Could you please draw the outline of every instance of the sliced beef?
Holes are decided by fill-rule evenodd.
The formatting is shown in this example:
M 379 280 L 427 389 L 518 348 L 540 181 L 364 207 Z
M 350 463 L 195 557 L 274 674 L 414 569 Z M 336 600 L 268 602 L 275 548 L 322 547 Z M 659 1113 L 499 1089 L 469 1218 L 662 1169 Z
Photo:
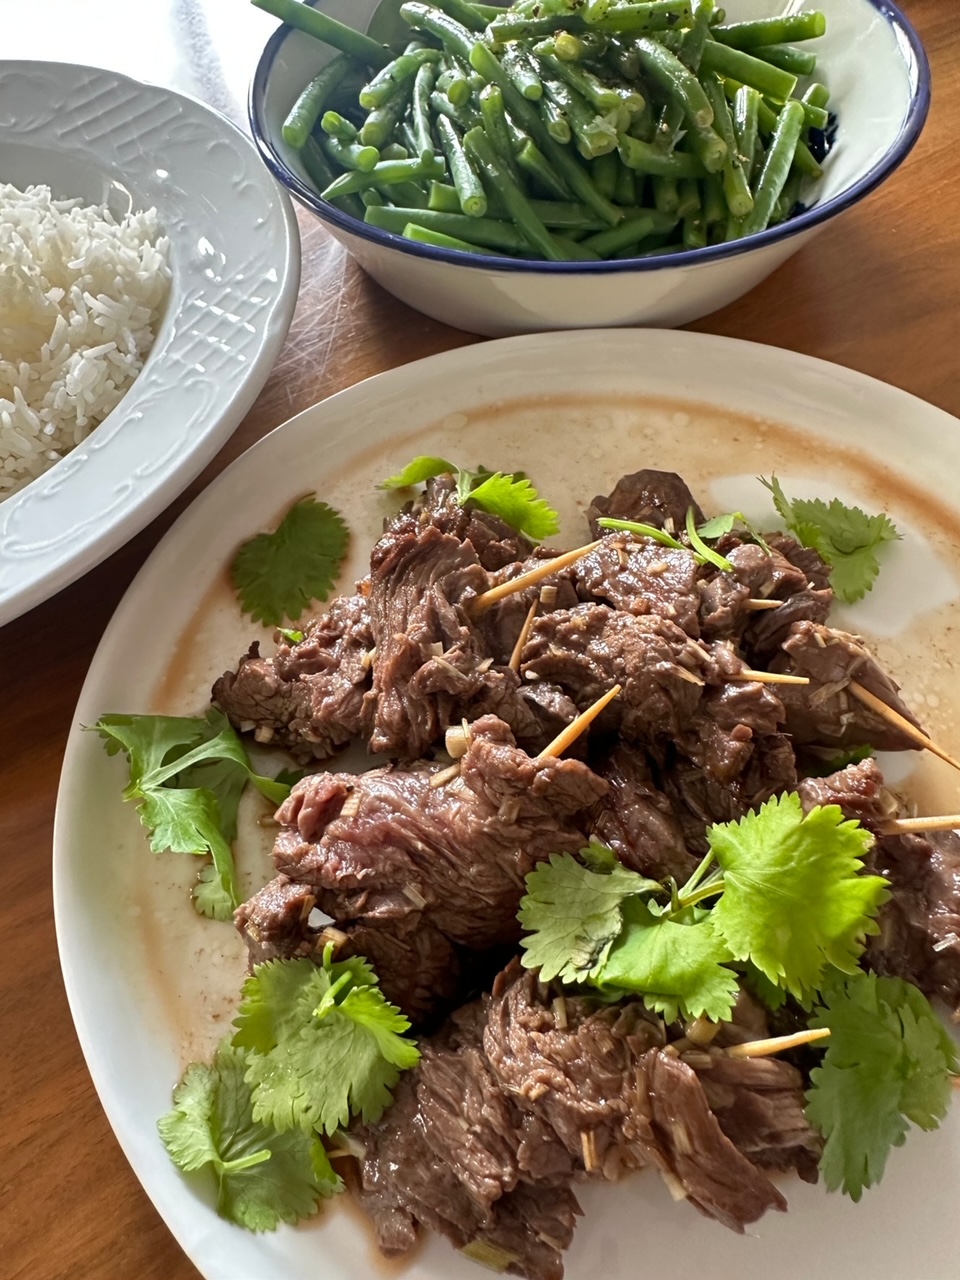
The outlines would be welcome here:
M 894 803 L 884 789 L 883 776 L 875 760 L 870 758 L 823 777 L 804 778 L 796 788 L 806 812 L 816 806 L 839 805 L 846 817 L 856 819 L 872 830 L 894 812 Z
M 683 479 L 676 473 L 645 469 L 622 477 L 609 495 L 597 495 L 586 512 L 594 538 L 604 533 L 595 521 L 601 517 L 629 520 L 654 526 L 675 533 L 684 529 L 688 509 L 692 507 L 697 525 L 703 522 L 703 514 Z
M 457 710 L 457 717 L 471 721 L 493 714 L 508 725 L 518 745 L 531 755 L 539 754 L 577 715 L 578 710 L 574 702 L 558 686 L 543 682 L 525 683 L 515 670 L 498 666 L 485 673 L 478 693 Z M 586 753 L 586 740 L 578 739 L 566 754 L 579 758 Z
M 583 711 L 617 683 L 623 692 L 604 713 L 599 725 L 618 730 L 630 742 L 645 742 L 663 736 L 673 738 L 687 726 L 700 700 L 703 682 L 711 667 L 707 652 L 672 622 L 650 615 L 638 616 L 596 604 L 585 604 L 569 610 L 560 610 L 534 622 L 521 662 L 524 678 L 545 680 L 564 689 Z
M 557 609 L 567 609 L 579 603 L 572 566 L 534 584 L 505 597 L 476 615 L 474 622 L 486 651 L 497 665 L 508 665 L 531 607 L 536 601 L 538 613 L 542 615 Z M 540 567 L 544 561 L 556 558 L 557 552 L 541 546 L 523 560 L 510 563 L 498 571 L 489 574 L 488 583 L 490 588 L 502 585 Z
M 233 918 L 246 942 L 251 966 L 273 959 L 313 954 L 318 931 L 309 926 L 309 918 L 316 904 L 315 896 L 308 886 L 290 881 L 286 876 L 278 876 L 241 905 Z
M 456 480 L 448 474 L 435 477 L 428 481 L 424 492 L 420 499 L 406 508 L 397 519 L 401 520 L 412 513 L 422 529 L 431 525 L 442 533 L 471 544 L 483 568 L 493 573 L 531 553 L 526 540 L 500 518 L 484 511 L 471 502 L 462 505 L 458 500 Z
M 771 686 L 759 682 L 735 681 L 706 689 L 688 728 L 675 741 L 676 749 L 701 770 L 707 778 L 722 785 L 730 784 L 743 774 L 759 743 L 766 739 L 779 737 L 779 728 L 784 722 L 786 710 Z
M 370 685 L 370 653 L 373 643 L 368 607 L 363 595 L 335 597 L 326 613 L 309 625 L 300 643 L 281 642 L 272 658 L 261 657 L 256 641 L 235 670 L 226 672 L 213 686 L 212 697 L 239 730 L 254 733 L 258 740 L 283 746 L 302 762 L 326 758 L 360 732 L 364 696 Z
M 696 861 L 687 849 L 682 829 L 669 800 L 655 785 L 649 761 L 642 752 L 619 744 L 598 771 L 609 784 L 608 794 L 600 803 L 594 820 L 593 833 L 599 840 L 610 846 L 624 865 L 657 881 L 672 875 L 682 885 L 695 869 Z
M 960 1009 L 960 834 L 951 832 L 878 837 L 870 869 L 889 880 L 892 898 L 879 912 L 880 934 L 868 940 L 867 962 L 879 973 L 902 977 L 920 987 L 927 995 L 943 1000 L 956 1015 Z
M 755 1165 L 776 1170 L 794 1169 L 804 1181 L 816 1182 L 823 1139 L 809 1126 L 804 1111 L 804 1077 L 796 1067 L 778 1058 L 732 1058 L 719 1048 L 699 1056 L 695 1068 L 708 1104 L 726 1137 Z
M 438 771 L 430 767 L 377 769 L 362 775 L 322 773 L 301 780 L 277 814 L 281 825 L 273 857 L 280 876 L 309 889 L 319 909 L 347 933 L 364 926 L 381 959 L 376 967 L 383 984 L 411 1016 L 423 1017 L 423 1000 L 445 957 L 431 941 L 421 955 L 416 932 L 429 926 L 450 943 L 476 951 L 517 942 L 519 927 L 516 917 L 526 874 L 537 862 L 556 852 L 577 852 L 586 842 L 590 811 L 609 785 L 576 759 L 533 759 L 517 748 L 507 725 L 489 716 L 472 725 L 472 740 L 462 760 L 460 780 L 445 786 L 431 785 Z M 389 950 L 392 946 L 405 969 L 395 974 Z
M 700 595 L 698 589 L 699 566 L 692 552 L 670 548 L 624 533 L 612 533 L 604 537 L 601 544 L 576 563 L 577 587 L 583 601 L 600 601 L 634 614 L 651 614 L 670 621 L 695 638 L 700 635 L 699 620 Z
M 899 687 L 881 668 L 873 656 L 856 636 L 810 622 L 802 621 L 794 624 L 782 646 L 782 652 L 771 664 L 771 669 L 807 676 L 811 683 L 807 686 L 781 686 L 778 691 L 787 712 L 786 730 L 797 744 L 837 747 L 869 745 L 878 750 L 917 750 L 914 740 L 867 707 L 849 691 L 850 682 L 856 682 L 917 727 L 919 723 L 899 697 Z

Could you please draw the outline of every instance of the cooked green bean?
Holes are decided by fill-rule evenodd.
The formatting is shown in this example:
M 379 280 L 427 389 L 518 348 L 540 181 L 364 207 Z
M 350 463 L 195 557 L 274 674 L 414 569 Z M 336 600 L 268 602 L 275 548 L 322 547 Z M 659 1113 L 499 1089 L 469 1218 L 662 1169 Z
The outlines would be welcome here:
M 461 207 L 465 215 L 473 217 L 483 217 L 487 210 L 487 198 L 479 176 L 465 150 L 455 127 L 446 117 L 440 117 L 437 122 L 437 129 L 441 145 L 447 160 L 452 180 L 460 198 Z
M 307 86 L 298 97 L 282 126 L 282 135 L 285 142 L 296 150 L 300 150 L 305 144 L 332 95 L 338 88 L 351 66 L 350 58 L 343 54 L 337 54 Z
M 666 176 L 654 176 L 651 181 L 655 207 L 658 212 L 669 215 L 677 215 L 679 210 L 680 198 L 677 178 Z
M 464 145 L 468 152 L 476 161 L 485 181 L 500 195 L 516 225 L 528 240 L 532 248 L 548 260 L 563 261 L 568 256 L 558 244 L 530 206 L 527 196 L 499 162 L 493 149 L 482 129 L 473 129 L 465 136 Z
M 676 99 L 683 108 L 685 117 L 691 125 L 708 126 L 712 124 L 713 113 L 700 82 L 672 53 L 654 40 L 644 37 L 635 42 L 641 66 L 651 80 L 656 83 L 668 100 Z
M 380 150 L 371 146 L 364 146 L 356 142 L 343 142 L 332 136 L 324 137 L 322 145 L 328 156 L 342 167 L 348 169 L 369 172 L 380 162 L 381 158 L 388 159 L 397 157 L 381 156 Z
M 691 154 L 677 150 L 670 155 L 665 154 L 653 145 L 622 133 L 618 139 L 620 156 L 624 164 L 637 172 L 659 176 L 664 176 L 676 178 L 703 178 L 707 172 L 698 158 Z
M 413 80 L 406 80 L 399 85 L 396 92 L 381 105 L 371 109 L 359 131 L 359 140 L 363 145 L 380 148 L 385 145 L 405 112 L 412 96 Z
M 438 78 L 436 84 L 437 91 L 442 92 L 455 107 L 461 107 L 469 100 L 472 90 L 468 76 L 459 66 L 451 65 L 445 67 Z
M 414 223 L 407 223 L 401 234 L 406 238 L 419 243 L 441 248 L 487 256 L 499 256 L 495 250 L 469 243 L 461 239 L 449 236 L 429 229 Z
M 704 78 L 704 88 L 714 110 L 715 126 L 725 145 L 727 153 L 722 173 L 723 190 L 728 208 L 735 218 L 743 218 L 750 212 L 754 203 L 747 176 L 739 158 L 737 141 L 733 120 L 720 81 L 715 77 L 709 76 Z
M 447 95 L 434 90 L 430 96 L 430 104 L 437 115 L 446 117 L 459 126 L 464 131 L 476 125 L 480 119 L 479 112 L 469 100 L 458 106 L 451 103 Z
M 442 234 L 470 240 L 477 244 L 511 254 L 529 252 L 529 244 L 521 232 L 512 223 L 492 218 L 471 218 L 459 212 L 447 212 L 386 206 L 367 211 L 364 219 L 370 224 L 401 235 L 407 222 L 413 222 Z
M 830 92 L 828 88 L 821 83 L 812 83 L 803 94 L 801 100 L 808 104 L 822 109 L 826 108 L 830 99 Z
M 587 160 L 617 149 L 617 132 L 583 97 L 564 80 L 544 75 L 542 79 L 545 93 L 565 115 L 576 141 L 578 150 Z
M 754 195 L 754 208 L 744 221 L 742 230 L 744 235 L 753 234 L 762 230 L 767 226 L 789 175 L 804 124 L 803 106 L 799 101 L 793 100 L 785 104 L 778 117 L 776 127 Z
M 676 210 L 677 217 L 682 220 L 696 213 L 701 207 L 701 201 L 699 185 L 694 179 L 681 179 L 678 184 L 678 202 Z
M 704 219 L 708 228 L 714 224 L 725 223 L 728 212 L 721 178 L 718 174 L 708 173 L 704 179 L 702 207 Z
M 323 132 L 343 142 L 351 142 L 356 141 L 359 131 L 353 123 L 334 110 L 329 110 L 324 112 L 320 122 L 320 126 Z
M 763 59 L 782 70 L 793 74 L 799 77 L 811 75 L 815 71 L 817 60 L 815 53 L 788 45 L 770 45 L 764 47 L 759 51 Z
M 615 150 L 597 157 L 590 165 L 590 172 L 597 190 L 611 201 L 615 199 L 618 172 L 623 167 L 620 162 Z
M 622 34 L 648 33 L 666 31 L 674 27 L 678 19 L 690 15 L 692 6 L 691 0 L 650 0 L 650 3 L 627 3 L 611 4 L 602 11 L 597 10 L 597 16 L 591 19 L 587 10 L 584 14 L 584 20 L 597 29 Z
M 411 108 L 412 112 L 412 127 L 416 152 L 424 159 L 434 154 L 434 140 L 430 114 L 430 97 L 436 75 L 436 68 L 429 63 L 425 63 L 418 70 L 415 77 Z
M 629 207 L 634 205 L 638 202 L 637 181 L 633 171 L 622 163 L 617 165 L 617 175 L 615 191 L 613 197 L 616 204 L 621 207 Z
M 431 0 L 432 4 L 469 30 L 481 32 L 487 27 L 487 21 L 468 0 Z
M 817 179 L 822 177 L 822 168 L 802 139 L 798 145 L 794 162 L 805 177 Z M 760 98 L 758 105 L 758 120 L 760 130 L 766 134 L 772 134 L 776 128 L 778 113 Z M 725 79 L 725 89 L 728 99 L 734 98 L 738 90 L 742 87 L 736 80 Z
M 760 102 L 760 93 L 750 86 L 740 86 L 735 95 L 733 105 L 733 116 L 737 145 L 737 151 L 742 167 L 749 180 L 752 175 L 758 132 L 758 114 Z
M 398 92 L 404 81 L 415 76 L 422 64 L 439 62 L 440 54 L 438 50 L 426 48 L 417 42 L 412 42 L 404 52 L 376 74 L 370 82 L 361 89 L 358 96 L 361 107 L 369 111 L 383 105 Z
M 713 71 L 724 77 L 729 77 L 758 89 L 763 94 L 779 101 L 787 101 L 796 89 L 797 77 L 772 66 L 760 58 L 736 48 L 710 41 L 705 45 L 701 62 L 701 70 Z
M 524 98 L 534 102 L 543 98 L 543 87 L 532 58 L 518 44 L 511 44 L 504 49 L 502 55 L 502 64 Z
M 570 143 L 572 136 L 572 131 L 566 113 L 547 95 L 541 100 L 540 109 L 551 137 L 557 142 L 563 144 Z
M 312 135 L 299 153 L 300 159 L 309 178 L 319 192 L 323 192 L 335 178 L 335 173 L 317 141 Z M 334 203 L 344 212 L 360 219 L 364 218 L 364 206 L 355 194 L 347 194 L 334 199 Z
M 692 23 L 689 29 L 684 33 L 678 53 L 679 60 L 691 71 L 696 72 L 699 68 L 703 51 L 710 28 L 710 24 L 715 12 L 715 0 L 696 0 Z
M 716 41 L 740 49 L 752 49 L 767 45 L 788 43 L 817 38 L 826 32 L 826 19 L 821 11 L 806 11 L 801 13 L 712 27 L 712 33 Z
M 413 159 L 390 161 L 382 161 L 369 171 L 350 171 L 335 179 L 322 193 L 324 199 L 333 199 L 339 196 L 359 192 L 367 186 L 388 186 L 413 180 L 441 178 L 445 170 L 442 161 L 436 158 L 429 162 Z
M 561 200 L 567 200 L 571 194 L 563 180 L 547 158 L 532 139 L 527 138 L 520 146 L 516 153 L 517 165 L 545 192 Z
M 394 56 L 387 48 L 360 32 L 297 0 L 252 0 L 253 4 L 290 25 L 356 59 L 367 65 L 378 69 L 388 64 Z
M 672 99 L 664 104 L 661 109 L 652 140 L 655 146 L 666 154 L 672 153 L 685 122 L 685 118 L 682 106 L 677 99 Z
M 481 117 L 489 139 L 500 160 L 515 179 L 519 177 L 516 166 L 510 134 L 507 125 L 502 92 L 497 85 L 487 84 L 479 95 Z
M 439 181 L 430 181 L 427 208 L 432 211 L 462 215 L 460 199 L 455 187 Z

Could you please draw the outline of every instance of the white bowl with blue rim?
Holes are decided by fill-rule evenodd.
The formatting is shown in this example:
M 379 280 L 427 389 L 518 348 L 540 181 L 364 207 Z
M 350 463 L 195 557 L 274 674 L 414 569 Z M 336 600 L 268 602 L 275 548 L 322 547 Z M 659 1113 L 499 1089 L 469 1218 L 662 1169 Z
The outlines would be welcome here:
M 905 160 L 924 126 L 930 102 L 930 70 L 921 42 L 903 13 L 889 0 L 815 0 L 827 19 L 827 34 L 811 45 L 818 57 L 816 78 L 829 85 L 835 128 L 822 179 L 803 190 L 801 211 L 784 223 L 738 241 L 650 258 L 564 263 L 486 257 L 420 244 L 364 223 L 319 198 L 296 152 L 283 141 L 282 124 L 300 91 L 334 53 L 314 38 L 281 25 L 267 41 L 251 86 L 249 105 L 251 129 L 266 164 L 297 200 L 315 213 L 378 283 L 409 305 L 454 327 L 493 337 L 549 329 L 641 325 L 667 327 L 685 324 L 734 301 L 767 277 L 829 222 L 873 191 Z M 365 29 L 378 0 L 319 0 L 317 7 L 351 26 Z M 732 0 L 726 9 L 731 20 L 770 16 L 784 11 L 784 0 Z

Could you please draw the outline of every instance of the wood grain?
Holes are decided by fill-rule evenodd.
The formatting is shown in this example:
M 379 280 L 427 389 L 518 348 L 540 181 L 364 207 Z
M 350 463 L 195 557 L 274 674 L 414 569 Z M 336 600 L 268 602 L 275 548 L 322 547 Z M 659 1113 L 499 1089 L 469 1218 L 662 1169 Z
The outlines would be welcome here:
M 304 407 L 364 377 L 477 339 L 412 313 L 368 280 L 311 216 L 302 213 L 303 291 L 286 346 L 266 387 L 240 429 L 210 467 L 160 519 L 85 578 L 0 631 L 0 996 L 0 1276 L 20 1280 L 196 1280 L 197 1272 L 183 1255 L 130 1172 L 103 1116 L 75 1038 L 59 973 L 51 906 L 50 857 L 54 807 L 63 748 L 85 671 L 111 613 L 145 557 L 180 511 L 224 466 L 260 437 Z M 960 184 L 960 45 L 953 5 L 940 0 L 908 0 L 906 7 L 926 44 L 933 68 L 934 100 L 928 126 L 913 156 L 881 189 L 846 214 L 748 297 L 693 326 L 704 331 L 792 348 L 879 377 L 960 416 L 960 389 L 955 336 L 960 307 L 960 222 L 955 213 Z M 35 0 L 33 12 L 40 25 L 46 0 Z

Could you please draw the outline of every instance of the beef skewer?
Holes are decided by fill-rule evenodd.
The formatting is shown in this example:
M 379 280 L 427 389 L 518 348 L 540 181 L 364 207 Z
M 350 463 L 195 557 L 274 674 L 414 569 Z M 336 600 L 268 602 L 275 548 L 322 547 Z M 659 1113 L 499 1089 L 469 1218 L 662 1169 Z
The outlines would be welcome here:
M 855 680 L 850 682 L 848 687 L 853 696 L 891 725 L 911 737 L 917 745 L 927 750 L 959 771 L 960 763 L 941 748 L 916 726 Z

